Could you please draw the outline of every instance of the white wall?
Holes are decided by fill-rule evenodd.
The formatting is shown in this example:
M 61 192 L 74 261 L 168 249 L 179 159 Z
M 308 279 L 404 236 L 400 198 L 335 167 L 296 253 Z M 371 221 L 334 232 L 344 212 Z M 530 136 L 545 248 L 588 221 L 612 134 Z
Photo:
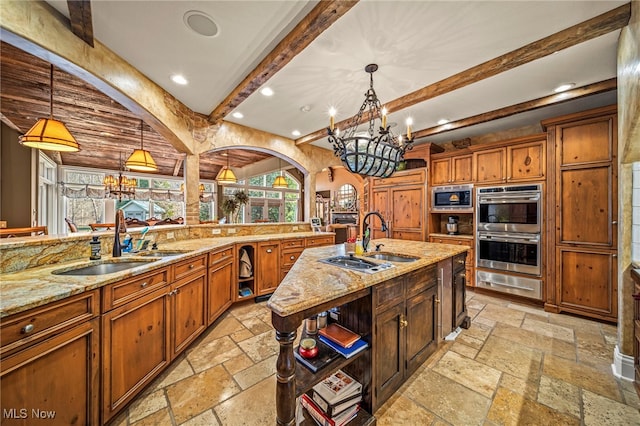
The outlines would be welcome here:
M 633 165 L 633 186 L 632 204 L 633 208 L 632 227 L 633 231 L 632 240 L 632 261 L 640 264 L 640 162 L 635 162 Z

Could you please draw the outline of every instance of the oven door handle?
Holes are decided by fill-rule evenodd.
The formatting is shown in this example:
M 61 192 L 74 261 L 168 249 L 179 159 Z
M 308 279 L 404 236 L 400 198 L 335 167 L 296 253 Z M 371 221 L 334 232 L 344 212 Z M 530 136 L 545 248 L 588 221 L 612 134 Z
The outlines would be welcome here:
M 523 196 L 522 194 L 518 194 L 490 195 L 480 195 L 478 199 L 480 203 L 489 203 L 493 202 L 506 203 L 531 202 L 535 202 L 540 200 L 540 195 L 541 194 L 537 193 L 530 196 Z
M 525 243 L 539 243 L 539 235 L 531 238 L 525 238 L 517 236 L 512 236 L 508 234 L 497 235 L 493 234 L 489 235 L 486 234 L 478 236 L 479 240 L 492 241 L 504 242 Z

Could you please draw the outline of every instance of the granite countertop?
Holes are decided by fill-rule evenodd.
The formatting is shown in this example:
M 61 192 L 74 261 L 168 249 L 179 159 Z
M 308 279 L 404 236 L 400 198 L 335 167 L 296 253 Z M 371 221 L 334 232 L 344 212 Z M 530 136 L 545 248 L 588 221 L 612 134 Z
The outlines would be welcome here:
M 216 249 L 238 243 L 280 240 L 292 238 L 312 237 L 319 235 L 334 235 L 332 232 L 295 232 L 289 233 L 209 238 L 186 240 L 161 244 L 159 250 L 167 250 L 188 251 L 181 255 L 162 258 L 153 258 L 126 254 L 115 260 L 110 256 L 102 256 L 101 261 L 93 261 L 86 259 L 69 262 L 52 264 L 40 267 L 25 269 L 20 271 L 0 274 L 0 319 L 4 317 L 103 286 L 107 284 L 149 272 Z M 53 271 L 76 269 L 97 262 L 107 263 L 127 258 L 141 260 L 141 265 L 127 270 L 102 275 L 86 276 L 56 275 Z
M 267 305 L 273 312 L 282 317 L 288 316 L 349 294 L 432 264 L 468 250 L 468 246 L 388 239 L 379 239 L 371 242 L 371 247 L 383 243 L 381 251 L 415 256 L 421 258 L 414 262 L 394 263 L 394 267 L 374 273 L 369 273 L 352 270 L 319 262 L 319 260 L 338 255 L 346 254 L 343 244 L 306 249 L 299 258 L 268 301 Z M 383 263 L 385 262 L 369 258 L 372 262 Z

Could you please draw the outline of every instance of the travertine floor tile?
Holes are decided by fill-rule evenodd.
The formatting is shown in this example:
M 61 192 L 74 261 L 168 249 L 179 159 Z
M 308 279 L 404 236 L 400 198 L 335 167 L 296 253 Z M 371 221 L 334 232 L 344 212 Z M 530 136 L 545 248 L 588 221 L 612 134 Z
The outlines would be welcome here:
M 275 354 L 273 357 L 267 358 L 236 374 L 233 377 L 243 390 L 248 388 L 268 377 L 276 373 L 276 361 L 277 357 Z
M 605 425 L 610 426 L 625 425 L 640 425 L 640 414 L 638 410 L 632 407 L 620 403 L 591 392 L 587 390 L 583 390 L 584 420 L 585 426 L 594 426 Z
M 541 378 L 537 401 L 562 413 L 565 413 L 577 418 L 580 418 L 580 390 L 577 386 L 543 375 Z
M 490 407 L 491 399 L 483 396 L 435 372 L 426 370 L 415 379 L 405 391 L 404 395 L 450 423 L 461 425 L 481 425 Z
M 476 361 L 483 363 L 494 368 L 523 379 L 531 381 L 537 381 L 540 374 L 540 366 L 542 359 L 542 352 L 516 344 L 512 341 L 498 337 L 491 336 L 476 357 Z
M 498 424 L 507 426 L 534 425 L 580 425 L 579 419 L 558 412 L 543 405 L 525 398 L 518 394 L 504 388 L 499 388 L 493 400 L 487 419 Z
M 167 407 L 167 401 L 164 393 L 164 389 L 162 389 L 138 399 L 132 403 L 129 409 L 129 421 L 133 423 L 162 409 Z
M 548 353 L 572 360 L 576 360 L 576 349 L 575 344 L 562 340 L 555 339 L 546 335 L 546 332 L 543 331 L 544 335 L 537 332 L 522 328 L 513 327 L 505 324 L 497 324 L 492 333 L 492 336 L 499 337 L 529 348 Z
M 541 308 L 535 306 L 527 305 L 516 303 L 508 303 L 507 308 L 511 309 L 529 314 L 531 314 L 546 318 L 550 315 Z
M 217 365 L 242 354 L 242 350 L 234 343 L 230 337 L 225 336 L 216 340 L 205 342 L 199 345 L 187 355 L 187 359 L 195 371 L 199 372 Z
M 520 327 L 525 316 L 525 312 L 511 309 L 506 306 L 502 306 L 493 304 L 488 304 L 478 316 L 478 318 L 484 318 L 516 327 Z
M 471 336 L 467 335 L 465 330 L 457 337 L 456 342 L 464 343 L 466 345 L 478 350 L 483 346 L 484 342 L 484 341 Z
M 458 337 L 462 335 L 469 337 L 472 337 L 476 339 L 481 341 L 485 341 L 491 332 L 492 326 L 484 324 L 481 321 L 477 320 L 471 323 L 470 329 L 463 330 L 461 334 Z
M 196 416 L 210 408 L 240 392 L 240 388 L 226 371 L 222 365 L 218 365 L 212 368 L 169 386 L 166 391 L 168 396 L 175 419 L 178 424 L 182 423 Z M 271 393 L 273 398 L 275 393 Z
M 539 381 L 531 381 L 521 378 L 505 373 L 503 373 L 499 385 L 500 387 L 505 388 L 526 398 L 531 400 L 535 400 L 538 393 Z
M 194 371 L 189 363 L 186 358 L 176 362 L 174 365 L 173 365 L 161 376 L 156 380 L 157 383 L 154 387 L 154 389 L 161 389 L 171 384 L 190 376 L 194 374 Z
M 163 408 L 165 409 L 160 410 L 134 423 L 130 423 L 131 425 L 140 426 L 150 426 L 167 425 L 171 425 L 172 423 L 168 408 Z
M 243 320 L 242 323 L 249 331 L 255 335 L 261 334 L 272 330 L 272 326 L 270 324 L 266 323 L 259 318 L 254 317 Z
M 435 416 L 409 399 L 401 395 L 395 396 L 391 398 L 376 412 L 377 426 L 414 425 L 430 425 L 434 421 Z
M 255 364 L 253 362 L 246 354 L 242 353 L 242 354 L 224 362 L 223 365 L 232 376 L 239 372 Z
M 219 426 L 220 424 L 212 410 L 207 410 L 199 415 L 185 422 L 180 426 Z
M 502 372 L 483 364 L 462 356 L 449 350 L 440 360 L 432 370 L 487 397 L 491 398 L 496 389 Z
M 595 368 L 550 355 L 546 355 L 544 360 L 543 373 L 548 376 L 565 381 L 579 387 L 589 390 L 598 394 L 617 401 L 622 401 L 622 399 L 617 382 L 611 373 L 607 373 Z
M 572 329 L 562 326 L 554 324 L 550 324 L 546 321 L 542 322 L 528 317 L 526 317 L 522 325 L 522 328 L 550 338 L 558 339 L 573 344 L 575 341 L 575 336 Z
M 275 339 L 275 331 L 272 330 L 250 338 L 238 343 L 238 345 L 254 362 L 258 362 L 266 358 L 273 356 L 279 352 L 279 345 Z
M 253 337 L 255 335 L 251 331 L 245 328 L 242 328 L 242 329 L 235 332 L 230 335 L 231 339 L 235 342 L 240 342 L 249 338 Z
M 208 332 L 204 340 L 211 341 L 216 340 L 224 336 L 227 336 L 240 330 L 244 329 L 244 327 L 240 321 L 236 318 L 228 313 L 226 313 L 222 317 L 218 319 L 214 325 Z
M 459 341 L 455 341 L 450 350 L 471 359 L 474 359 L 479 351 L 479 349 L 468 345 Z
M 271 376 L 252 387 L 216 406 L 215 411 L 222 424 L 226 426 L 253 426 L 270 425 L 275 424 L 276 415 L 275 400 L 275 395 L 276 381 L 275 376 Z

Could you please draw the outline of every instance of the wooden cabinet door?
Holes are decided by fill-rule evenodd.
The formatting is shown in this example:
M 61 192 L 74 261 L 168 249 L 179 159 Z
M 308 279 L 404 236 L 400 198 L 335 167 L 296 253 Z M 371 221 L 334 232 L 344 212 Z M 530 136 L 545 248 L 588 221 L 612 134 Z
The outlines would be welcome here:
M 474 174 L 475 182 L 479 184 L 505 182 L 505 177 L 506 160 L 505 162 L 506 151 L 504 147 L 503 148 L 489 149 L 484 150 L 473 153 Z
M 421 231 L 423 228 L 426 210 L 426 206 L 424 197 L 425 191 L 422 186 L 413 186 L 393 188 L 391 197 L 393 209 L 392 215 L 393 219 L 391 224 L 393 231 L 410 230 L 417 231 Z
M 577 248 L 571 248 L 557 247 L 556 252 L 559 267 L 556 279 L 559 305 L 565 310 L 580 313 L 588 312 L 593 316 L 603 319 L 617 320 L 617 259 L 612 251 L 590 250 L 583 247 Z
M 455 256 L 453 260 L 453 271 L 452 284 L 453 296 L 452 300 L 453 318 L 453 327 L 454 329 L 458 327 L 463 323 L 467 316 L 466 305 L 465 307 L 466 293 L 466 278 L 467 271 L 465 265 L 465 254 Z
M 168 290 L 164 288 L 143 297 L 138 300 L 108 312 L 102 316 L 102 330 L 103 334 L 102 349 L 103 422 L 107 421 L 126 404 L 161 371 L 168 365 L 170 359 L 169 346 L 169 321 Z
M 443 159 L 435 159 L 431 161 L 431 185 L 443 185 L 451 183 L 451 158 L 445 158 Z
M 405 333 L 407 327 L 401 327 L 401 321 L 404 321 L 405 306 L 404 302 L 397 304 L 381 313 L 376 315 L 375 326 L 375 340 L 376 344 L 373 348 L 376 354 L 374 385 L 376 399 L 380 403 L 375 405 L 378 407 L 394 393 L 404 381 L 406 340 Z
M 461 183 L 467 183 L 473 181 L 473 156 L 470 154 L 466 155 L 462 155 L 451 158 L 451 181 L 456 184 Z
M 507 147 L 507 181 L 512 182 L 531 180 L 537 180 L 544 179 L 545 175 L 545 141 L 516 145 L 511 147 Z
M 0 371 L 0 399 L 3 412 L 2 425 L 22 425 L 39 423 L 34 420 L 33 410 L 38 410 L 42 424 L 89 425 L 99 425 L 99 319 L 95 318 L 78 326 L 3 359 Z
M 280 242 L 262 242 L 258 244 L 258 250 L 256 258 L 257 278 L 257 295 L 263 295 L 273 293 L 277 287 L 280 281 Z
M 437 323 L 437 286 L 431 286 L 420 293 L 406 300 L 406 376 L 412 374 L 437 348 L 438 339 L 437 334 L 438 330 Z
M 372 192 L 372 206 L 371 211 L 377 211 L 384 217 L 387 222 L 388 226 L 392 228 L 392 224 L 390 223 L 391 213 L 389 206 L 389 188 L 379 189 L 374 188 Z M 380 230 L 380 226 L 371 226 L 372 232 L 371 239 L 376 239 L 383 238 L 387 237 L 387 233 Z
M 233 259 L 225 263 L 217 264 L 210 268 L 207 293 L 207 325 L 211 325 L 232 303 L 233 297 Z
M 206 276 L 204 272 L 193 276 L 185 278 L 171 285 L 170 297 L 171 317 L 171 357 L 173 358 L 181 352 L 207 328 L 206 308 Z

